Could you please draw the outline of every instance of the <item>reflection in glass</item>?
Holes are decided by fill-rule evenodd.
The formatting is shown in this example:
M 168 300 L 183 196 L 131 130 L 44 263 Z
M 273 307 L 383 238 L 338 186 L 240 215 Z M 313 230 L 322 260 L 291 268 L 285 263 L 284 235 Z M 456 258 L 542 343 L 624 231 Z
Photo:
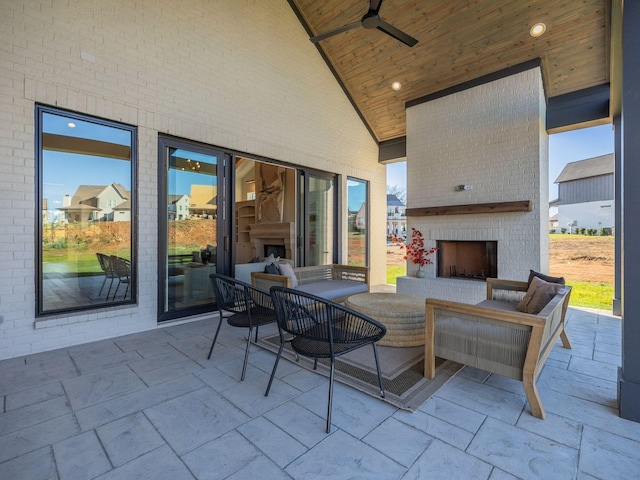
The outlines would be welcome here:
M 166 290 L 164 312 L 170 312 L 200 305 L 212 304 L 215 300 L 208 275 L 216 272 L 217 258 L 217 172 L 218 156 L 170 147 L 166 149 L 167 182 L 166 191 L 167 239 Z
M 348 224 L 348 255 L 347 262 L 349 265 L 366 266 L 368 259 L 367 243 L 368 217 L 368 203 L 367 205 L 368 194 L 367 189 L 368 185 L 366 181 L 349 178 L 347 182 Z
M 58 111 L 44 107 L 38 107 L 38 141 L 39 149 L 38 178 L 42 210 L 39 234 L 40 283 L 38 293 L 38 314 L 44 314 L 123 302 L 128 303 L 134 302 L 136 289 L 132 267 L 132 215 L 134 200 L 132 193 L 135 128 Z

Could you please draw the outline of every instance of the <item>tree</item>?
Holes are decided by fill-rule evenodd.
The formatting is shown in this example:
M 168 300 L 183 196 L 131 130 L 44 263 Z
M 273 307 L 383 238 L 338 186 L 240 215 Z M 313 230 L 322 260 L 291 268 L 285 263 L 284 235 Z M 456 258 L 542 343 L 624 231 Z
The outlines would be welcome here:
M 403 188 L 397 185 L 387 185 L 387 194 L 391 195 L 395 195 L 399 200 L 405 204 L 406 204 L 406 189 Z

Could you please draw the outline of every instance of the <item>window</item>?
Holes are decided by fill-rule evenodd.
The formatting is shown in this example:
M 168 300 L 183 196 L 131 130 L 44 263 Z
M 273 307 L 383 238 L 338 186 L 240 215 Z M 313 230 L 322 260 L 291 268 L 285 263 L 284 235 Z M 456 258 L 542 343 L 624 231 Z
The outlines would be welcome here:
M 122 304 L 135 303 L 137 290 L 134 248 L 136 200 L 135 184 L 136 150 L 136 128 L 130 126 L 43 106 L 36 106 L 36 178 L 38 201 L 38 236 L 36 244 L 37 272 L 37 315 L 43 315 Z
M 352 178 L 347 178 L 347 185 L 348 225 L 348 253 L 347 264 L 359 266 L 368 266 L 368 249 L 367 234 L 369 218 L 368 203 L 368 182 Z

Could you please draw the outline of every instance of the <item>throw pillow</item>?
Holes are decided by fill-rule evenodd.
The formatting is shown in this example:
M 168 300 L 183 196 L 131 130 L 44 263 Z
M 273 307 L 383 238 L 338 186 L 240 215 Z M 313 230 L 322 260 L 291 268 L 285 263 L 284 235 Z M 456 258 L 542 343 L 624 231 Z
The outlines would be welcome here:
M 565 281 L 564 277 L 555 277 L 543 274 L 544 273 L 537 272 L 531 269 L 528 280 L 528 285 L 531 285 L 532 279 L 535 277 L 537 277 L 545 281 L 545 282 L 556 283 L 564 285 Z
M 295 289 L 298 285 L 298 280 L 293 269 L 290 264 L 286 263 L 280 263 L 279 265 L 281 274 L 286 276 L 290 278 L 291 280 L 291 287 Z
M 545 281 L 536 276 L 534 276 L 530 285 L 523 299 L 516 307 L 521 312 L 532 314 L 538 314 L 553 298 L 564 286 L 563 284 L 548 282 Z
M 280 275 L 281 275 L 281 272 L 277 264 L 273 263 L 267 263 L 269 264 L 265 265 L 264 272 L 269 274 Z
M 280 258 L 281 257 L 274 257 L 273 253 L 272 255 L 271 253 L 269 256 L 263 259 L 263 263 L 264 262 L 267 264 L 273 264 L 278 262 Z

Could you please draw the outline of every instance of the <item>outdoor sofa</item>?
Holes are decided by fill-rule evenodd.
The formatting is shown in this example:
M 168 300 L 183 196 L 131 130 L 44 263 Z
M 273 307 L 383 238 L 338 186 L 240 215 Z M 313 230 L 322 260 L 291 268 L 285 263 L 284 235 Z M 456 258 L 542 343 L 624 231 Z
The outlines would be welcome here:
M 328 265 L 298 267 L 294 268 L 281 263 L 277 265 L 280 270 L 279 274 L 266 273 L 262 271 L 251 271 L 251 283 L 257 287 L 269 291 L 272 286 L 279 286 L 287 288 L 293 288 L 301 292 L 311 294 L 338 303 L 342 303 L 351 295 L 369 292 L 369 267 L 336 264 Z

